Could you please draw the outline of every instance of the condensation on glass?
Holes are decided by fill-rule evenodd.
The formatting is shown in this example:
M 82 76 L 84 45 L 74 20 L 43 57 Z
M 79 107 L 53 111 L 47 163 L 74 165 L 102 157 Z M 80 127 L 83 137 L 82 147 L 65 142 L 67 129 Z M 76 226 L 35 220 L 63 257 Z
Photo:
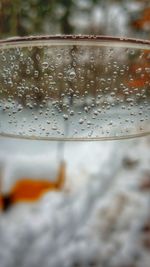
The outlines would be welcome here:
M 6 136 L 33 138 L 56 140 L 93 140 L 114 139 L 149 134 L 150 128 L 150 42 L 131 40 L 125 40 L 116 38 L 71 36 L 31 38 L 0 41 L 0 134 Z

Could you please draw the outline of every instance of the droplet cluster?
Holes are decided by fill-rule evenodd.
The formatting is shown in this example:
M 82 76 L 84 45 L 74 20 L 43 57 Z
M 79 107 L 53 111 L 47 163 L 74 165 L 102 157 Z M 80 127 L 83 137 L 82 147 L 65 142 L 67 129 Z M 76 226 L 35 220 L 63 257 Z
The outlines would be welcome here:
M 0 134 L 7 135 L 12 135 L 30 138 L 67 139 L 96 139 L 128 137 L 134 135 L 138 135 L 150 132 L 150 48 L 145 48 L 141 45 L 130 48 L 119 45 L 105 43 L 98 45 L 93 41 L 89 46 L 87 42 L 78 44 L 75 40 L 65 44 L 58 40 L 55 44 L 50 42 L 40 46 L 36 44 L 32 46 L 16 46 L 0 47 Z

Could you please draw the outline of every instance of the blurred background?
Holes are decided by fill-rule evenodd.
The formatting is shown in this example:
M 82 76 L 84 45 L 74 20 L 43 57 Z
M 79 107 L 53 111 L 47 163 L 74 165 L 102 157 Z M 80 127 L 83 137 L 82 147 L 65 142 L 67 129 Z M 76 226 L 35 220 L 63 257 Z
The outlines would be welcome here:
M 150 35 L 150 0 L 43 0 L 30 0 L 26 1 L 16 0 L 0 0 L 0 37 L 2 38 L 14 36 L 34 35 L 41 34 L 97 34 L 119 36 L 137 37 L 149 39 Z
M 33 141 L 9 139 L 0 137 L 0 185 L 1 189 L 0 202 L 0 267 L 93 267 L 149 267 L 150 259 L 150 146 L 150 137 L 136 138 L 131 140 L 104 142 L 94 142 L 66 143 L 61 145 L 56 142 Z M 146 39 L 150 39 L 150 0 L 29 0 L 25 1 L 17 0 L 0 0 L 0 38 L 19 36 L 45 34 L 96 34 L 131 37 Z M 27 196 L 23 196 L 26 188 Z M 23 183 L 19 182 L 24 178 Z

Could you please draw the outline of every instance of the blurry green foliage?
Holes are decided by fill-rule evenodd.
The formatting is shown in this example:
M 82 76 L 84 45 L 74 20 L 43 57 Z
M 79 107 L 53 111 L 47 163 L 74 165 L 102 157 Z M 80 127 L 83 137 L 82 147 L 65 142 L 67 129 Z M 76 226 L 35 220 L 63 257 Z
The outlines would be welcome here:
M 141 1 L 137 0 L 29 0 L 25 1 L 19 0 L 0 0 L 0 38 L 3 38 L 13 36 L 36 35 L 41 34 L 70 34 L 74 33 L 89 34 L 100 34 L 123 35 L 122 25 L 119 26 L 118 15 L 111 15 L 113 9 L 115 9 L 126 17 L 128 30 L 124 33 L 130 36 L 147 38 L 150 34 L 150 15 L 146 26 L 140 29 L 135 26 L 137 25 L 136 18 L 142 19 L 142 12 L 148 8 L 150 8 L 150 4 L 149 0 L 145 0 Z M 120 26 L 120 33 L 118 29 Z M 115 29 L 117 24 L 117 30 Z M 98 18 L 96 15 L 97 11 Z
M 61 0 L 31 0 L 27 1 L 15 0 L 0 0 L 0 24 L 1 36 L 13 36 L 17 35 L 21 36 L 31 34 L 50 33 L 54 33 L 55 30 L 61 33 L 68 33 L 68 34 L 73 32 L 73 28 L 69 21 L 70 11 L 74 4 L 73 1 L 67 0 L 59 1 Z M 48 30 L 48 25 L 50 25 Z

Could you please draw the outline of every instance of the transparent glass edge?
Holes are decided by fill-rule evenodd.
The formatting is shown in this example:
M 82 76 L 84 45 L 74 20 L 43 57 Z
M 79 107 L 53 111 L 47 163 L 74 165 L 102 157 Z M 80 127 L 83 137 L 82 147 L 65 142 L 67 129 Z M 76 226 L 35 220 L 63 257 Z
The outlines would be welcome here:
M 150 136 L 150 131 L 148 132 L 140 133 L 136 134 L 124 135 L 121 136 L 121 135 L 102 137 L 67 137 L 44 137 L 34 136 L 20 135 L 16 135 L 4 133 L 0 133 L 0 138 L 10 138 L 17 139 L 32 140 L 49 141 L 58 141 L 62 142 L 67 141 L 73 142 L 88 141 L 109 141 L 118 140 L 131 139 L 135 138 L 142 137 Z

